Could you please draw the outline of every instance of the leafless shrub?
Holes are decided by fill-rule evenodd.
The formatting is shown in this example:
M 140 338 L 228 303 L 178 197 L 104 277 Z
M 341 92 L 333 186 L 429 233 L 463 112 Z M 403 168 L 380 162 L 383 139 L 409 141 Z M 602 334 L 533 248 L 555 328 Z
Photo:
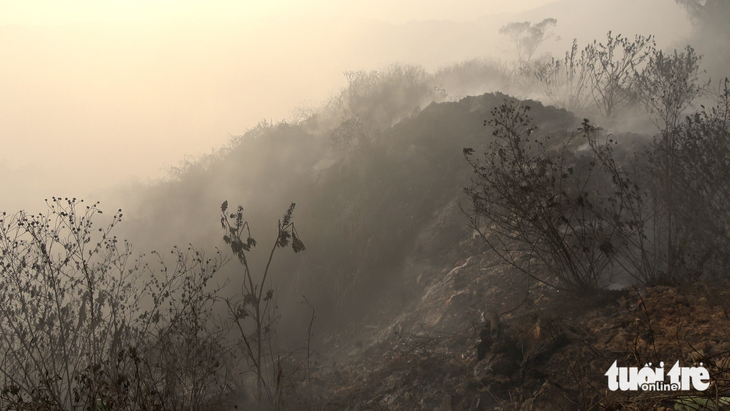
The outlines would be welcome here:
M 466 192 L 470 198 L 472 209 L 467 212 L 472 226 L 486 243 L 506 262 L 521 272 L 553 287 L 576 291 L 597 289 L 611 276 L 617 254 L 624 244 L 617 222 L 629 217 L 627 199 L 616 192 L 633 189 L 626 180 L 616 180 L 617 176 L 612 170 L 611 144 L 615 143 L 611 137 L 602 137 L 596 128 L 585 120 L 578 132 L 559 136 L 540 136 L 531 125 L 528 106 L 508 102 L 492 111 L 492 118 L 488 123 L 494 127 L 493 135 L 495 139 L 482 159 L 474 159 L 472 149 L 463 150 L 476 175 Z M 578 154 L 568 148 L 577 146 L 574 141 L 579 135 L 586 139 L 590 149 Z
M 174 250 L 176 266 L 169 270 L 160 259 L 160 272 L 155 272 L 141 257 L 133 260 L 131 246 L 112 235 L 112 230 L 122 219 L 121 211 L 112 216 L 108 225 L 97 228 L 92 221 L 101 211 L 96 204 L 82 208 L 82 200 L 53 198 L 48 204 L 48 212 L 31 215 L 24 212 L 0 216 L 0 407 L 15 409 L 149 409 L 198 408 L 216 391 L 212 388 L 223 367 L 225 350 L 221 350 L 209 321 L 215 291 L 206 290 L 206 284 L 225 260 L 218 257 L 209 259 L 191 247 L 188 251 Z M 152 275 L 150 282 L 143 284 L 142 275 Z M 143 311 L 147 296 L 151 298 L 150 307 Z
M 647 59 L 654 48 L 653 36 L 646 37 L 638 35 L 632 41 L 620 35 L 613 37 L 610 30 L 607 35 L 607 40 L 605 45 L 596 41 L 586 47 L 586 52 L 591 63 L 591 90 L 594 101 L 601 114 L 607 117 L 611 117 L 634 102 L 634 97 L 631 91 L 635 73 Z
M 677 126 L 683 112 L 695 99 L 703 94 L 709 84 L 699 84 L 699 76 L 701 57 L 697 55 L 691 46 L 687 46 L 684 52 L 679 53 L 675 49 L 673 54 L 665 53 L 660 50 L 655 50 L 651 53 L 648 63 L 641 72 L 636 74 L 635 87 L 639 101 L 651 115 L 653 121 L 660 130 L 673 128 Z
M 606 44 L 595 41 L 579 52 L 575 39 L 572 47 L 563 59 L 552 59 L 546 62 L 537 62 L 523 67 L 523 74 L 535 79 L 538 85 L 552 103 L 559 107 L 574 111 L 595 109 L 603 116 L 611 118 L 636 101 L 634 87 L 637 74 L 654 50 L 654 41 L 652 36 L 645 37 L 637 35 L 633 41 L 620 35 L 614 36 L 608 31 Z
M 586 110 L 592 103 L 589 67 L 591 63 L 585 49 L 578 53 L 577 41 L 574 40 L 572 47 L 562 60 L 553 58 L 546 62 L 537 62 L 532 65 L 524 66 L 524 74 L 530 77 L 534 77 L 538 85 L 554 106 L 576 112 Z
M 677 126 L 665 128 L 646 153 L 646 171 L 650 178 L 651 183 L 648 187 L 652 202 L 651 223 L 653 227 L 653 246 L 656 254 L 657 265 L 654 269 L 656 277 L 665 277 L 670 281 L 694 279 L 703 274 L 727 275 L 727 268 L 730 261 L 730 210 L 728 206 L 730 198 L 730 121 L 730 93 L 727 82 L 716 106 L 696 113 Z

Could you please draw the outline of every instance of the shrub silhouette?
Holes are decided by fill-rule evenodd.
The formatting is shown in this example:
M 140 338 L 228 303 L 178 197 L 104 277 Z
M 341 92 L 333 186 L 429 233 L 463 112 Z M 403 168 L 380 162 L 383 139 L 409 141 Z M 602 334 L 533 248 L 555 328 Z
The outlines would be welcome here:
M 258 244 L 252 236 L 248 222 L 244 220 L 243 207 L 239 206 L 234 213 L 227 213 L 229 204 L 226 200 L 221 207 L 221 226 L 226 232 L 223 238 L 244 268 L 244 276 L 240 300 L 225 300 L 227 307 L 240 334 L 242 349 L 254 374 L 257 387 L 257 402 L 259 406 L 265 401 L 271 407 L 278 408 L 281 398 L 283 369 L 281 364 L 280 353 L 273 348 L 275 339 L 276 305 L 269 275 L 272 259 L 277 248 L 285 248 L 291 244 L 292 250 L 297 253 L 306 249 L 298 234 L 291 218 L 296 204 L 292 203 L 278 224 L 277 236 L 260 279 L 256 278 L 251 271 L 246 253 Z
M 97 204 L 83 207 L 83 200 L 53 198 L 48 204 L 48 212 L 32 215 L 22 212 L 0 217 L 0 356 L 0 404 L 3 409 L 139 409 L 201 408 L 211 398 L 222 393 L 227 350 L 211 321 L 211 309 L 217 290 L 210 290 L 205 286 L 225 261 L 221 256 L 206 258 L 203 253 L 190 247 L 185 251 L 174 249 L 175 265 L 169 269 L 160 257 L 157 268 L 132 255 L 132 246 L 113 235 L 113 230 L 122 219 L 121 210 L 112 216 L 107 225 L 97 228 L 93 221 L 102 213 Z
M 655 51 L 653 37 L 636 36 L 633 40 L 618 35 L 614 37 L 609 30 L 605 44 L 595 40 L 578 53 L 577 40 L 563 59 L 552 59 L 523 66 L 522 71 L 524 75 L 533 78 L 552 103 L 572 111 L 595 109 L 603 116 L 610 118 L 634 104 L 637 99 L 635 90 L 637 73 L 643 69 L 650 56 L 654 55 L 654 64 L 658 61 Z M 655 71 L 647 70 L 646 75 Z
M 703 94 L 709 84 L 700 84 L 698 76 L 700 69 L 701 57 L 697 55 L 691 46 L 686 46 L 685 51 L 680 53 L 674 50 L 673 54 L 665 53 L 660 50 L 653 50 L 650 55 L 648 63 L 640 73 L 637 72 L 634 86 L 639 101 L 651 115 L 653 121 L 660 130 L 675 128 L 681 119 L 682 112 L 697 98 Z
M 528 106 L 509 101 L 492 111 L 490 123 L 495 138 L 481 158 L 475 157 L 473 149 L 464 149 L 464 153 L 475 174 L 471 186 L 466 188 L 471 207 L 467 212 L 472 227 L 505 262 L 529 276 L 553 287 L 576 291 L 589 290 L 605 286 L 614 275 L 630 276 L 644 284 L 692 282 L 707 276 L 726 276 L 730 255 L 730 185 L 730 124 L 730 93 L 727 80 L 716 106 L 708 110 L 704 108 L 676 126 L 670 126 L 679 106 L 665 106 L 661 134 L 645 149 L 619 162 L 612 146 L 618 143 L 615 136 L 605 136 L 585 119 L 577 134 L 541 135 L 532 125 Z M 694 94 L 687 91 L 686 82 L 680 81 L 666 92 L 678 97 L 674 101 L 685 101 Z M 582 146 L 575 138 L 580 135 L 586 140 Z
M 571 50 L 565 54 L 563 59 L 552 58 L 548 61 L 539 61 L 532 64 L 523 66 L 522 70 L 524 75 L 534 78 L 538 87 L 543 91 L 551 103 L 559 107 L 575 112 L 586 110 L 592 103 L 590 69 L 593 55 L 588 53 L 585 49 L 578 53 L 577 40 L 574 40 Z
M 730 219 L 729 197 L 730 193 L 730 131 L 730 93 L 726 79 L 716 105 L 708 110 L 704 108 L 676 126 L 666 126 L 644 155 L 645 163 L 644 170 L 649 177 L 648 191 L 652 201 L 651 218 L 655 258 L 657 262 L 650 272 L 652 281 L 683 281 L 696 279 L 705 274 L 726 276 L 730 255 L 730 246 L 728 230 Z
M 519 271 L 552 287 L 572 291 L 590 291 L 605 285 L 615 273 L 615 262 L 626 242 L 625 237 L 630 234 L 623 227 L 637 227 L 630 212 L 631 201 L 638 198 L 637 189 L 615 163 L 611 146 L 615 141 L 609 136 L 602 136 L 597 128 L 585 120 L 577 133 L 540 136 L 529 117 L 530 107 L 513 101 L 505 103 L 491 111 L 492 119 L 484 123 L 492 126 L 494 139 L 481 159 L 475 157 L 472 149 L 464 149 L 464 155 L 476 174 L 466 191 L 472 208 L 467 211 L 471 226 L 488 245 L 507 263 Z M 587 142 L 588 149 L 579 153 L 580 142 L 576 141 L 579 136 Z

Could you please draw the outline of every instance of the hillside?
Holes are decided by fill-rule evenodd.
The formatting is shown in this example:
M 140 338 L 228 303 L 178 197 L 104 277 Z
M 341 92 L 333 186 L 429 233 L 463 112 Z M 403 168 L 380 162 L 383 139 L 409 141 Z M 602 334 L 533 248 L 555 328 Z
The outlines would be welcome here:
M 684 287 L 656 286 L 604 292 L 583 297 L 558 293 L 545 287 L 533 284 L 525 301 L 525 280 L 499 265 L 499 259 L 475 240 L 465 240 L 440 256 L 448 268 L 416 277 L 414 298 L 398 307 L 397 316 L 389 315 L 386 309 L 338 332 L 328 333 L 322 338 L 320 365 L 312 377 L 314 408 L 333 410 L 578 410 L 596 409 L 665 410 L 726 409 L 729 405 L 730 345 L 727 283 Z M 713 382 L 709 392 L 610 392 L 605 374 L 615 360 L 621 365 L 665 362 L 667 373 L 676 360 L 685 366 L 705 365 Z M 501 318 L 498 337 L 490 337 L 489 313 L 515 309 Z M 713 399 L 705 409 L 701 407 L 708 395 Z M 304 400 L 303 409 L 311 407 L 312 402 Z
M 143 196 L 139 208 L 131 211 L 132 218 L 127 227 L 132 235 L 144 229 L 166 234 L 164 238 L 201 244 L 220 244 L 220 235 L 214 231 L 218 206 L 224 200 L 243 205 L 256 237 L 270 234 L 267 230 L 290 201 L 297 202 L 296 219 L 299 231 L 306 241 L 308 252 L 296 257 L 283 254 L 275 264 L 285 301 L 304 295 L 316 302 L 322 316 L 357 313 L 385 288 L 410 289 L 410 285 L 401 281 L 400 274 L 407 259 L 428 267 L 430 258 L 471 235 L 467 220 L 458 205 L 472 173 L 463 156 L 463 147 L 485 148 L 490 140 L 490 133 L 483 123 L 489 110 L 511 98 L 502 94 L 487 94 L 452 102 L 433 103 L 382 131 L 369 132 L 367 141 L 358 146 L 342 148 L 333 142 L 331 133 L 318 133 L 316 123 L 264 125 L 242 137 L 235 146 L 207 160 L 202 160 L 182 171 L 179 178 L 157 186 Z M 531 102 L 535 120 L 546 133 L 576 128 L 577 120 L 566 111 Z M 142 250 L 153 248 L 152 243 L 134 241 Z
M 727 277 L 730 260 L 730 82 L 714 97 L 698 82 L 699 60 L 692 49 L 669 56 L 651 47 L 648 38 L 609 37 L 610 45 L 589 44 L 579 59 L 591 82 L 577 84 L 559 60 L 537 62 L 516 72 L 494 62 L 475 60 L 430 73 L 417 66 L 393 65 L 379 71 L 346 72 L 348 87 L 295 120 L 275 124 L 264 121 L 219 150 L 171 168 L 169 178 L 124 193 L 125 210 L 104 218 L 98 204 L 85 206 L 75 198 L 50 198 L 46 214 L 4 214 L 0 217 L 2 349 L 7 359 L 0 402 L 9 409 L 103 408 L 108 409 L 542 410 L 655 409 L 722 409 L 728 405 L 730 360 Z M 617 45 L 647 68 L 614 82 L 597 65 Z M 457 96 L 488 82 L 509 84 L 509 91 L 526 96 L 542 88 L 541 98 L 579 113 L 500 93 L 455 98 L 445 87 L 455 86 Z M 687 379 L 660 391 L 643 390 L 644 382 L 663 382 L 663 375 Z M 649 364 L 682 364 L 658 375 Z M 701 98 L 709 102 L 693 115 L 688 108 Z
M 730 80 L 726 76 L 729 2 L 722 0 L 607 0 L 598 4 L 577 0 L 535 0 L 507 3 L 469 1 L 462 4 L 266 3 L 111 5 L 103 8 L 19 6 L 0 16 L 0 49 L 9 52 L 7 112 L 0 120 L 7 162 L 0 159 L 0 186 L 5 186 L 0 213 L 0 411 L 336 410 L 535 411 L 543 410 L 730 411 Z M 128 180 L 141 173 L 156 180 Z
M 284 257 L 277 269 L 281 311 L 280 335 L 305 334 L 308 314 L 289 302 L 302 293 L 315 305 L 317 314 L 311 339 L 309 376 L 303 382 L 292 382 L 293 391 L 283 401 L 289 409 L 399 409 L 480 410 L 503 409 L 544 410 L 557 409 L 679 409 L 697 393 L 675 392 L 655 395 L 608 391 L 605 373 L 616 359 L 622 365 L 652 363 L 712 364 L 713 396 L 727 396 L 730 363 L 728 294 L 718 282 L 679 286 L 642 286 L 581 296 L 557 291 L 527 278 L 508 266 L 473 233 L 459 204 L 469 200 L 462 194 L 473 173 L 463 159 L 463 147 L 485 150 L 492 138 L 484 124 L 488 111 L 513 98 L 500 94 L 487 94 L 451 102 L 433 103 L 370 136 L 367 142 L 344 149 L 328 145 L 313 123 L 265 125 L 240 140 L 240 144 L 193 174 L 190 169 L 158 195 L 192 199 L 230 196 L 229 187 L 245 188 L 258 194 L 247 207 L 251 221 L 272 219 L 261 204 L 284 203 L 287 198 L 297 199 L 299 231 L 309 249 L 299 258 Z M 577 128 L 578 120 L 568 112 L 530 100 L 531 114 L 540 133 L 561 135 Z M 618 136 L 617 156 L 624 158 L 648 145 L 649 137 L 626 133 Z M 490 313 L 503 313 L 497 338 L 489 334 Z M 183 207 L 174 221 L 192 221 Z M 171 224 L 157 230 L 174 230 L 170 221 L 158 220 L 153 224 Z

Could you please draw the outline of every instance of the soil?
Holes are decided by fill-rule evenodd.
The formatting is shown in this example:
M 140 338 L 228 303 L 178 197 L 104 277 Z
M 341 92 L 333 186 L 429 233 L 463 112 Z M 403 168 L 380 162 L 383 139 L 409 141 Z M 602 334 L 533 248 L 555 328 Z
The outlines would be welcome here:
M 318 342 L 319 362 L 312 368 L 311 377 L 288 402 L 291 409 L 352 410 L 619 410 L 675 410 L 730 409 L 730 283 L 718 280 L 680 286 L 654 286 L 578 294 L 559 292 L 513 272 L 477 240 L 466 240 L 442 256 L 443 269 L 405 270 L 411 296 L 403 303 L 402 290 L 384 297 L 375 313 L 348 327 L 321 336 Z M 616 360 L 619 367 L 640 367 L 665 363 L 667 371 L 678 361 L 682 367 L 703 366 L 710 372 L 710 387 L 704 391 L 610 391 L 606 373 Z M 502 313 L 497 331 L 491 328 L 490 313 Z

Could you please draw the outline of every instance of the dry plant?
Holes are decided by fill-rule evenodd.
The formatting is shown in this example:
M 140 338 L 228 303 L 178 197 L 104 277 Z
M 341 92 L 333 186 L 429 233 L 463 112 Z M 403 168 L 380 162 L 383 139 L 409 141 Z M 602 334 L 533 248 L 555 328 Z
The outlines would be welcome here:
M 601 114 L 607 117 L 615 116 L 619 111 L 633 103 L 635 99 L 631 90 L 636 72 L 649 57 L 655 46 L 653 36 L 646 37 L 638 35 L 632 41 L 620 35 L 613 37 L 610 31 L 608 31 L 606 44 L 595 41 L 586 47 L 586 51 L 590 64 L 591 90 L 594 101 Z
M 727 268 L 730 261 L 730 207 L 730 165 L 727 160 L 730 155 L 730 91 L 727 80 L 716 107 L 697 112 L 675 127 L 666 127 L 645 154 L 646 164 L 645 171 L 649 178 L 648 190 L 651 200 L 650 224 L 653 249 L 658 261 L 652 272 L 654 279 L 664 278 L 672 281 L 693 280 L 704 274 L 727 276 Z
M 305 250 L 291 218 L 296 204 L 292 203 L 278 224 L 277 238 L 271 249 L 265 269 L 260 278 L 254 275 L 251 271 L 246 253 L 256 246 L 256 240 L 251 237 L 249 225 L 243 216 L 243 207 L 239 206 L 235 212 L 228 214 L 228 201 L 221 205 L 221 224 L 226 233 L 224 239 L 238 259 L 244 269 L 241 298 L 237 300 L 226 300 L 227 307 L 240 334 L 241 347 L 255 376 L 257 391 L 257 402 L 260 407 L 263 403 L 277 409 L 281 406 L 284 374 L 280 354 L 277 349 L 275 339 L 276 305 L 274 299 L 274 290 L 271 286 L 270 269 L 274 253 L 279 248 L 284 248 L 290 245 L 295 253 Z
M 575 39 L 572 47 L 562 60 L 553 58 L 548 61 L 525 65 L 522 69 L 523 74 L 536 80 L 538 85 L 552 103 L 559 107 L 574 111 L 594 109 L 607 118 L 615 117 L 619 112 L 636 102 L 637 98 L 635 88 L 637 73 L 645 66 L 645 62 L 653 55 L 656 59 L 653 36 L 636 36 L 633 41 L 619 35 L 614 37 L 609 30 L 606 43 L 592 42 L 579 52 Z M 648 77 L 652 71 L 644 71 Z M 644 81 L 645 86 L 649 87 L 648 81 Z
M 676 49 L 672 54 L 655 49 L 651 54 L 648 62 L 642 71 L 636 74 L 635 87 L 638 99 L 650 114 L 653 122 L 661 130 L 675 128 L 681 119 L 682 112 L 690 106 L 694 100 L 702 95 L 710 84 L 700 84 L 699 79 L 701 56 L 697 55 L 691 46 L 687 46 L 684 52 L 679 53 Z
M 212 331 L 210 314 L 216 291 L 206 290 L 206 284 L 225 261 L 218 256 L 210 259 L 191 247 L 187 251 L 173 250 L 177 264 L 169 270 L 161 259 L 159 273 L 140 258 L 132 258 L 132 247 L 112 234 L 112 230 L 122 220 L 121 210 L 113 215 L 107 225 L 97 228 L 92 220 L 102 213 L 97 204 L 83 207 L 83 200 L 51 198 L 47 212 L 32 215 L 22 211 L 12 215 L 3 213 L 0 219 L 0 408 L 5 409 L 127 410 L 199 408 L 213 395 L 223 369 L 225 352 L 218 343 L 218 335 Z M 152 279 L 143 284 L 142 275 Z
M 624 180 L 616 180 L 617 175 L 610 170 L 607 160 L 612 160 L 611 144 L 616 142 L 609 136 L 601 136 L 598 129 L 585 120 L 577 133 L 555 136 L 538 136 L 529 116 L 529 107 L 513 102 L 506 102 L 492 111 L 492 119 L 488 122 L 494 129 L 493 134 L 495 138 L 482 158 L 474 158 L 472 149 L 464 149 L 465 157 L 476 173 L 471 186 L 465 189 L 472 207 L 467 213 L 472 227 L 480 236 L 507 264 L 535 279 L 552 287 L 568 290 L 593 290 L 605 284 L 613 273 L 615 258 L 624 244 L 617 222 L 629 217 L 627 199 L 621 195 L 619 186 L 632 187 Z M 590 149 L 582 153 L 574 153 L 568 148 L 577 146 L 573 140 L 580 136 L 585 138 Z
M 572 50 L 568 51 L 563 59 L 552 59 L 546 62 L 538 62 L 523 67 L 523 74 L 529 77 L 534 77 L 538 85 L 549 99 L 551 103 L 560 108 L 564 108 L 570 111 L 579 112 L 587 109 L 592 103 L 590 77 L 588 56 L 586 50 L 581 50 L 580 55 L 578 51 L 577 40 L 573 40 Z
M 14 407 L 23 404 L 41 409 L 93 408 L 100 397 L 103 383 L 97 379 L 97 374 L 85 372 L 100 366 L 106 358 L 115 357 L 125 339 L 132 331 L 133 313 L 136 308 L 134 277 L 138 271 L 139 261 L 130 260 L 132 248 L 126 243 L 120 245 L 110 231 L 122 218 L 121 212 L 114 215 L 108 226 L 96 230 L 91 219 L 102 211 L 95 204 L 79 210 L 81 202 L 74 199 L 53 199 L 48 204 L 48 214 L 30 215 L 22 211 L 14 215 L 3 214 L 0 222 L 0 338 L 2 385 L 5 391 L 14 393 Z

